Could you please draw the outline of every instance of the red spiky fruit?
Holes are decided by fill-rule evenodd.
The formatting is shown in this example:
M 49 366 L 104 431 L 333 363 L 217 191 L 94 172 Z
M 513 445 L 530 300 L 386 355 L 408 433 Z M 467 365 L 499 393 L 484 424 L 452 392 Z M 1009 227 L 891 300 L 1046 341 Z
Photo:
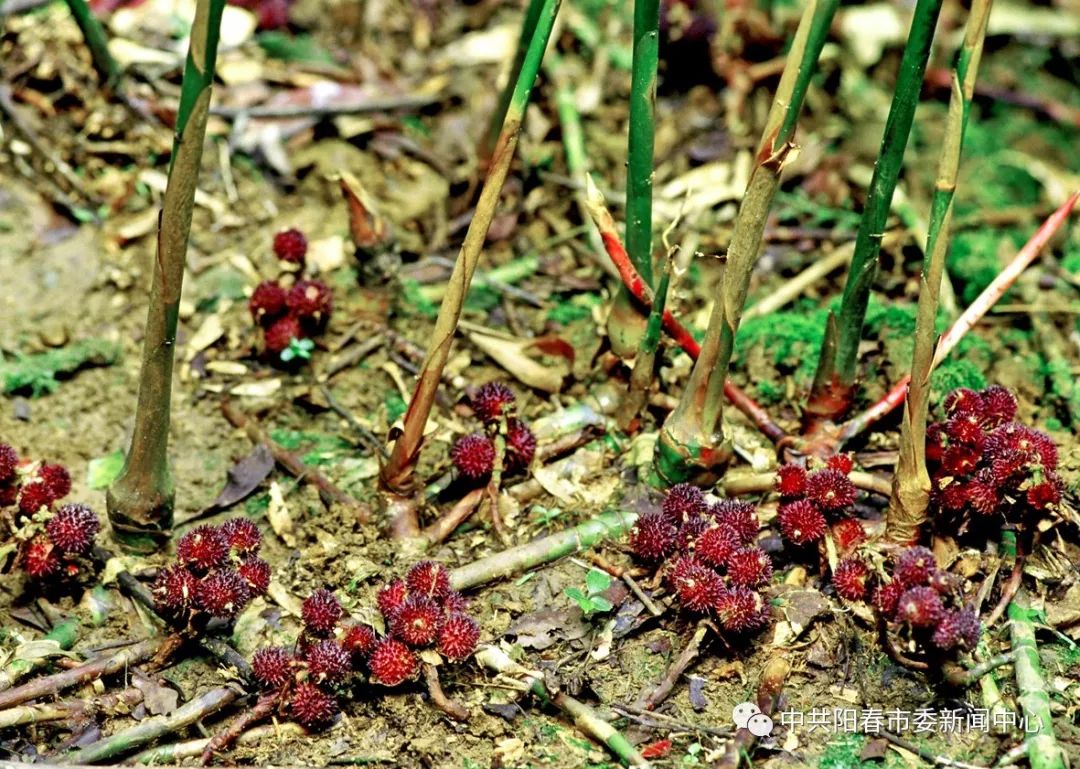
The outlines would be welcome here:
M 444 599 L 442 605 L 445 612 L 449 614 L 454 613 L 467 613 L 469 606 L 467 599 L 459 592 L 451 590 Z
M 1007 450 L 993 457 L 990 464 L 989 473 L 989 479 L 994 486 L 1000 489 L 1012 487 L 1022 479 L 1028 468 L 1028 457 L 1022 452 L 1015 450 Z
M 958 610 L 946 612 L 935 629 L 931 641 L 938 648 L 946 651 L 955 648 L 970 650 L 974 649 L 978 642 L 981 628 L 977 614 L 971 609 L 966 608 Z
M 271 568 L 267 562 L 257 557 L 249 557 L 237 566 L 237 572 L 249 587 L 251 597 L 266 595 L 271 579 Z
M 1015 422 L 1010 422 L 997 427 L 987 439 L 986 447 L 987 453 L 998 455 L 1010 450 L 1015 450 L 1037 457 L 1045 470 L 1053 470 L 1057 467 L 1058 455 L 1056 446 L 1051 438 L 1043 432 Z
M 449 571 L 443 566 L 433 561 L 428 560 L 417 563 L 406 574 L 405 583 L 409 593 L 414 596 L 440 600 L 445 598 L 451 592 Z
M 1034 510 L 1041 511 L 1059 503 L 1061 499 L 1062 483 L 1060 478 L 1051 471 L 1047 471 L 1043 480 L 1034 484 L 1027 490 L 1026 495 L 1027 502 Z
M 950 416 L 963 413 L 972 413 L 979 414 L 984 411 L 984 404 L 982 396 L 975 391 L 967 388 L 957 388 L 948 394 L 944 400 L 944 409 Z
M 189 608 L 193 605 L 199 582 L 196 576 L 181 565 L 174 565 L 160 570 L 152 588 L 152 594 L 155 600 L 155 604 L 158 608 L 173 612 Z
M 493 469 L 496 454 L 494 444 L 484 433 L 477 432 L 459 438 L 453 445 L 451 451 L 451 459 L 460 474 L 471 480 L 478 480 L 488 477 Z
M 898 581 L 906 588 L 926 585 L 930 576 L 937 568 L 937 563 L 932 551 L 925 547 L 915 546 L 902 551 L 898 558 L 893 573 L 894 579 Z
M 940 594 L 944 596 L 950 595 L 958 590 L 960 585 L 960 579 L 945 570 L 939 569 L 934 569 L 926 583 Z
M 265 327 L 271 324 L 285 313 L 287 292 L 277 281 L 271 281 L 267 280 L 260 283 L 254 290 L 248 302 L 248 308 L 254 322 Z
M 307 728 L 317 728 L 326 726 L 332 721 L 339 711 L 339 706 L 337 700 L 332 694 L 325 692 L 313 684 L 305 682 L 298 685 L 293 692 L 289 705 L 292 716 L 298 723 Z
M 740 549 L 743 543 L 735 530 L 727 527 L 716 526 L 703 532 L 697 539 L 694 549 L 695 555 L 706 564 L 716 567 L 724 566 L 733 553 Z
M 827 467 L 809 474 L 807 480 L 807 495 L 823 509 L 829 511 L 835 511 L 851 506 L 856 498 L 856 487 L 843 472 Z
M 415 677 L 419 670 L 418 660 L 409 647 L 397 639 L 391 638 L 384 638 L 377 643 L 369 658 L 369 668 L 374 682 L 387 686 L 396 686 Z
M 709 508 L 709 513 L 719 526 L 733 529 L 743 544 L 748 544 L 756 540 L 760 527 L 760 523 L 753 503 L 739 500 L 725 499 L 718 502 Z
M 497 381 L 493 381 L 480 386 L 470 400 L 475 414 L 481 421 L 488 424 L 496 422 L 503 416 L 511 413 L 514 407 L 516 399 L 512 390 L 504 383 Z
M 475 651 L 480 635 L 480 626 L 476 620 L 464 614 L 456 613 L 448 616 L 439 631 L 437 645 L 437 649 L 441 655 L 452 661 L 458 662 L 467 658 Z
M 48 489 L 54 501 L 62 498 L 71 492 L 72 485 L 70 474 L 66 468 L 58 464 L 44 464 L 37 470 L 37 477 Z
M 89 550 L 101 525 L 97 514 L 87 506 L 82 504 L 65 504 L 59 508 L 46 525 L 47 534 L 54 544 L 62 551 L 69 554 L 84 554 Z
M 980 418 L 974 414 L 961 414 L 948 420 L 944 426 L 944 430 L 951 443 L 957 444 L 976 449 L 981 448 L 985 442 L 986 436 Z
M 970 474 L 976 470 L 980 456 L 980 451 L 967 446 L 957 444 L 948 446 L 942 456 L 942 467 L 945 472 L 953 476 L 962 476 Z
M 187 566 L 198 573 L 205 572 L 222 565 L 228 557 L 229 547 L 224 536 L 219 528 L 207 525 L 202 525 L 193 529 L 181 537 L 177 544 L 177 558 L 179 562 Z
M 295 264 L 303 265 L 308 247 L 307 238 L 297 229 L 291 228 L 277 232 L 273 240 L 273 250 L 278 259 Z
M 293 679 L 292 665 L 293 659 L 287 650 L 281 647 L 270 646 L 258 649 L 253 655 L 251 664 L 252 672 L 257 681 L 266 689 L 281 689 Z
M 317 588 L 304 601 L 301 608 L 301 616 L 306 633 L 318 638 L 327 638 L 332 634 L 343 613 L 342 606 L 332 591 L 324 588 Z
M 981 392 L 983 403 L 983 422 L 985 426 L 991 429 L 1005 423 L 1013 421 L 1016 416 L 1018 404 L 1016 397 L 1005 387 L 998 385 L 991 385 Z
M 847 475 L 854 469 L 854 460 L 851 454 L 837 454 L 826 459 L 826 467 L 837 471 Z
M 332 313 L 333 305 L 332 294 L 329 288 L 323 281 L 315 279 L 298 280 L 289 291 L 286 300 L 286 304 L 290 311 L 298 317 L 301 321 L 308 322 L 318 327 L 324 325 Z
M 631 531 L 630 540 L 630 545 L 635 555 L 645 561 L 652 562 L 658 562 L 670 555 L 675 549 L 678 539 L 678 529 L 669 517 L 660 511 L 649 511 L 641 515 Z
M 379 640 L 373 628 L 368 625 L 356 623 L 350 626 L 345 633 L 342 642 L 342 646 L 351 656 L 354 664 L 358 663 L 369 655 Z
M 253 555 L 259 552 L 262 542 L 262 535 L 255 523 L 247 518 L 232 518 L 223 523 L 220 528 L 229 548 L 235 553 L 242 556 Z
M 333 685 L 341 682 L 350 671 L 351 667 L 351 658 L 349 653 L 333 640 L 324 640 L 310 646 L 306 651 L 305 660 L 312 681 L 318 684 Z
M 200 581 L 196 589 L 195 598 L 196 605 L 211 616 L 222 618 L 233 618 L 250 602 L 250 592 L 247 584 L 238 573 L 230 569 L 223 569 L 214 572 Z
M 25 516 L 29 517 L 34 515 L 44 508 L 48 508 L 56 499 L 47 485 L 40 480 L 22 485 L 19 495 L 19 510 Z
M 733 585 L 752 588 L 767 584 L 771 580 L 773 569 L 772 562 L 768 555 L 760 547 L 749 547 L 738 550 L 730 555 L 726 564 L 728 578 Z
M 800 465 L 786 464 L 777 468 L 777 479 L 776 488 L 782 497 L 795 497 L 802 496 L 806 491 L 807 470 Z
M 0 443 L 0 484 L 6 484 L 14 479 L 19 460 L 19 458 L 13 447 L 4 443 Z
M 695 486 L 685 483 L 681 483 L 673 486 L 669 489 L 662 503 L 662 511 L 678 524 L 690 516 L 700 515 L 705 512 L 706 504 L 702 491 Z
M 894 618 L 899 600 L 905 589 L 904 585 L 898 580 L 895 579 L 887 583 L 880 585 L 876 590 L 874 594 L 874 604 L 879 613 L 888 618 Z
M 865 541 L 867 537 L 865 528 L 859 520 L 850 517 L 839 520 L 832 527 L 832 535 L 838 549 L 843 555 Z
M 60 558 L 56 547 L 45 535 L 33 538 L 27 547 L 23 563 L 24 569 L 29 576 L 35 578 L 42 578 L 52 576 L 60 568 Z
M 537 444 L 536 437 L 530 428 L 518 418 L 512 418 L 507 421 L 506 447 L 508 470 L 523 470 L 528 468 L 535 455 Z
M 852 601 L 860 601 L 866 599 L 870 574 L 870 570 L 866 563 L 860 559 L 854 558 L 845 558 L 839 562 L 832 578 L 833 585 L 838 595 L 845 599 Z
M 278 355 L 288 348 L 294 339 L 303 339 L 305 335 L 298 318 L 290 314 L 276 320 L 265 330 L 264 341 L 267 352 L 273 355 Z
M 982 470 L 979 477 L 962 485 L 967 498 L 966 502 L 977 512 L 984 515 L 992 515 L 998 508 L 1001 501 L 997 489 L 988 474 L 984 479 Z
M 932 588 L 923 586 L 909 588 L 901 595 L 897 604 L 896 615 L 897 619 L 907 622 L 914 627 L 930 627 L 940 621 L 944 614 L 944 607 L 939 593 Z
M 415 596 L 407 599 L 395 613 L 390 623 L 390 634 L 413 647 L 421 647 L 432 643 L 437 635 L 441 618 L 441 611 L 433 600 L 419 596 Z
M 759 630 L 767 624 L 769 617 L 768 607 L 760 593 L 744 587 L 737 587 L 721 592 L 714 606 L 716 614 L 724 630 L 736 634 L 744 634 Z
M 718 599 L 725 589 L 722 579 L 718 573 L 689 556 L 683 556 L 676 563 L 671 572 L 670 581 L 682 606 L 691 612 L 700 613 L 707 612 L 715 606 Z
M 927 462 L 931 465 L 939 464 L 942 460 L 947 443 L 944 427 L 941 423 L 934 423 L 927 428 L 926 435 L 926 456 Z
M 783 537 L 795 545 L 802 545 L 817 541 L 825 534 L 826 522 L 824 516 L 815 504 L 808 499 L 803 499 L 781 505 L 777 513 L 777 518 Z
M 404 580 L 398 579 L 390 582 L 379 590 L 376 600 L 377 606 L 381 614 L 388 620 L 392 620 L 394 616 L 408 597 L 408 589 Z

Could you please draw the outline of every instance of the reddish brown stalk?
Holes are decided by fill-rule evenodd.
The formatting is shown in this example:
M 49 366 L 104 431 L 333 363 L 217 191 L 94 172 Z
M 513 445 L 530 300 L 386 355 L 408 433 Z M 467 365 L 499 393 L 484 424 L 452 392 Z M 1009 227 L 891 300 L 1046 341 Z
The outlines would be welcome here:
M 452 508 L 428 526 L 423 529 L 420 535 L 427 545 L 439 544 L 447 539 L 457 527 L 470 517 L 477 508 L 487 491 L 485 487 L 481 487 L 472 490 L 458 501 Z
M 998 275 L 954 323 L 938 342 L 935 352 L 933 367 L 938 366 L 957 345 L 964 336 L 981 320 L 1035 258 L 1063 225 L 1080 197 L 1080 190 L 1072 194 L 1067 201 L 1049 216 L 1013 259 Z M 863 412 L 842 425 L 837 434 L 840 445 L 863 432 L 903 403 L 906 397 L 910 376 L 905 376 L 879 401 Z
M 469 711 L 463 704 L 447 696 L 442 689 L 437 666 L 426 663 L 423 665 L 425 681 L 432 704 L 455 720 L 460 721 L 465 721 L 469 719 Z
M 1018 553 L 1017 558 L 1008 580 L 1003 586 L 1000 598 L 997 604 L 987 617 L 983 621 L 983 627 L 988 628 L 994 625 L 1003 615 L 1014 598 L 1022 583 L 1024 560 L 1023 553 Z
M 229 723 L 227 727 L 213 736 L 202 752 L 201 761 L 204 766 L 212 762 L 215 754 L 227 749 L 242 734 L 255 724 L 271 716 L 281 699 L 281 693 L 276 691 L 262 694 L 253 707 L 243 712 Z
M 776 656 L 769 661 L 762 672 L 756 696 L 756 703 L 761 713 L 771 717 L 776 711 L 790 668 L 788 661 L 783 656 Z M 746 728 L 740 728 L 726 748 L 723 757 L 712 766 L 718 769 L 737 769 L 748 755 L 757 738 Z M 752 761 L 747 763 L 752 766 Z
M 590 213 L 599 231 L 607 253 L 618 272 L 623 283 L 646 312 L 652 308 L 653 294 L 634 267 L 616 229 L 614 221 L 603 202 L 603 197 L 588 176 L 589 189 L 587 196 Z M 734 406 L 751 420 L 760 431 L 775 443 L 787 437 L 787 433 L 773 421 L 768 412 L 735 384 L 727 379 L 724 389 L 725 395 Z M 695 361 L 700 354 L 700 346 L 690 333 L 669 310 L 665 309 L 662 317 L 664 329 L 677 345 Z
M 644 710 L 651 711 L 668 697 L 682 675 L 700 655 L 702 645 L 710 629 L 715 632 L 715 628 L 710 620 L 703 620 L 698 623 L 693 634 L 687 644 L 677 658 L 672 662 L 661 681 L 647 694 L 643 693 L 634 706 Z

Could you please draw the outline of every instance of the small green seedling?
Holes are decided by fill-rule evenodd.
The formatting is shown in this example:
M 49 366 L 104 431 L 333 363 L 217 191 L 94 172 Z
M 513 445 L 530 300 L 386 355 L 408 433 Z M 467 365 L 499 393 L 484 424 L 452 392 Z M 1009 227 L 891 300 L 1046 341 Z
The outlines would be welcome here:
M 306 361 L 310 360 L 312 352 L 314 348 L 314 342 L 309 339 L 301 339 L 293 338 L 286 349 L 281 352 L 280 356 L 282 361 L 287 363 L 295 359 L 298 359 Z
M 611 586 L 611 577 L 604 571 L 594 568 L 587 573 L 585 590 L 575 587 L 564 588 L 564 594 L 576 603 L 587 618 L 598 613 L 605 613 L 614 609 L 611 601 L 601 595 Z

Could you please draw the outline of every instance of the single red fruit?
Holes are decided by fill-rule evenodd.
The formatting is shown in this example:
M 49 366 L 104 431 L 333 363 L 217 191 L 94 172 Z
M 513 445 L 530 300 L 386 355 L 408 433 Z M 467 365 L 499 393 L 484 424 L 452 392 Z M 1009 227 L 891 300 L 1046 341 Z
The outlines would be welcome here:
M 782 497 L 798 497 L 806 493 L 807 470 L 800 465 L 786 464 L 777 468 L 777 481 L 776 488 Z
M 18 500 L 20 512 L 25 516 L 30 517 L 36 514 L 44 508 L 48 508 L 56 499 L 47 485 L 40 480 L 22 485 Z
M 688 516 L 699 515 L 705 512 L 706 504 L 702 490 L 690 484 L 680 483 L 670 488 L 662 503 L 662 511 L 678 524 L 685 520 Z
M 26 572 L 30 577 L 37 578 L 49 577 L 57 571 L 60 565 L 60 559 L 55 545 L 45 536 L 39 536 L 30 541 L 26 551 L 23 566 Z
M 901 553 L 897 560 L 893 575 L 905 588 L 927 585 L 930 576 L 938 567 L 936 560 L 932 552 L 928 548 L 920 546 L 909 547 Z
M 905 589 L 902 583 L 898 580 L 894 580 L 879 586 L 875 592 L 874 597 L 874 603 L 879 613 L 888 618 L 892 619 L 895 615 L 900 596 L 902 595 Z
M 986 450 L 988 454 L 999 455 L 1011 450 L 1020 451 L 1037 457 L 1045 469 L 1050 470 L 1056 469 L 1058 458 L 1057 449 L 1051 438 L 1043 432 L 1015 422 L 1010 422 L 997 427 L 987 439 Z
M 954 476 L 965 476 L 975 471 L 980 457 L 980 451 L 970 447 L 961 445 L 950 445 L 942 455 L 942 468 L 948 474 Z
M 337 700 L 333 695 L 323 691 L 313 684 L 304 682 L 298 685 L 294 691 L 290 700 L 290 710 L 293 718 L 301 725 L 308 728 L 319 728 L 327 725 L 332 721 L 339 711 L 339 706 Z
M 298 318 L 292 315 L 287 315 L 277 320 L 265 330 L 264 339 L 266 350 L 273 355 L 278 355 L 289 347 L 293 339 L 303 339 L 305 335 L 302 329 Z
M 379 640 L 373 628 L 364 624 L 353 624 L 347 630 L 342 641 L 342 647 L 350 653 L 354 664 L 359 663 L 369 655 Z
M 962 487 L 966 493 L 968 504 L 977 512 L 984 515 L 992 515 L 997 509 L 1000 503 L 1000 499 L 996 487 L 991 483 L 981 479 L 977 479 L 966 483 Z
M 46 530 L 50 539 L 61 551 L 71 554 L 84 554 L 89 550 L 97 533 L 100 529 L 100 522 L 96 513 L 84 504 L 65 504 L 59 508 L 46 525 Z
M 854 518 L 844 518 L 832 525 L 832 535 L 839 551 L 844 554 L 866 541 L 866 531 L 860 521 Z
M 437 646 L 439 653 L 451 661 L 459 662 L 467 658 L 475 651 L 480 635 L 480 627 L 476 620 L 464 614 L 450 614 L 446 619 L 439 632 Z
M 768 623 L 769 617 L 768 607 L 763 598 L 758 592 L 744 587 L 737 587 L 721 592 L 713 608 L 723 628 L 730 633 L 739 634 L 750 633 L 761 629 Z
M 944 612 L 944 607 L 939 593 L 932 588 L 924 586 L 908 588 L 900 597 L 897 606 L 897 619 L 905 621 L 915 627 L 931 627 L 942 619 Z
M 870 574 L 869 568 L 864 561 L 854 558 L 847 558 L 840 561 L 833 575 L 832 581 L 837 594 L 843 598 L 852 601 L 861 601 L 865 599 L 867 593 Z
M 320 329 L 330 317 L 333 307 L 332 294 L 329 288 L 323 281 L 315 279 L 297 281 L 289 291 L 286 300 L 286 304 L 290 311 L 302 321 L 311 323 Z
M 227 541 L 219 528 L 207 525 L 202 525 L 193 529 L 181 537 L 177 544 L 177 558 L 179 562 L 186 565 L 197 572 L 201 573 L 222 565 L 228 557 L 229 549 Z
M 233 518 L 226 521 L 221 525 L 220 529 L 230 549 L 235 553 L 242 556 L 257 554 L 262 544 L 262 536 L 257 526 L 248 518 Z
M 983 415 L 983 422 L 985 426 L 991 429 L 1005 423 L 1013 421 L 1016 416 L 1018 404 L 1016 397 L 1005 387 L 998 385 L 992 385 L 982 390 L 981 395 L 984 404 Z
M 942 423 L 934 423 L 927 428 L 926 437 L 926 458 L 928 463 L 933 466 L 941 462 L 947 445 L 946 437 Z
M 450 591 L 443 601 L 443 608 L 445 612 L 449 614 L 456 613 L 467 613 L 469 606 L 468 601 L 461 592 L 454 591 Z
M 273 240 L 273 250 L 278 259 L 286 262 L 303 265 L 306 256 L 308 245 L 306 237 L 298 229 L 292 228 L 276 233 Z
M 306 632 L 318 638 L 327 638 L 332 634 L 343 613 L 342 606 L 332 591 L 324 588 L 314 590 L 304 601 L 301 608 L 301 616 Z
M 1023 452 L 1015 450 L 1007 450 L 993 457 L 990 464 L 989 473 L 993 485 L 1000 490 L 1010 488 L 1022 481 L 1024 475 L 1028 470 L 1028 458 Z
M 968 650 L 974 649 L 978 642 L 981 628 L 978 617 L 973 610 L 965 608 L 955 611 L 947 612 L 941 619 L 933 634 L 931 641 L 934 645 L 945 651 L 957 648 Z
M 333 685 L 341 682 L 351 670 L 351 658 L 349 653 L 333 640 L 324 640 L 310 646 L 306 651 L 305 660 L 312 681 L 318 684 Z
M 411 650 L 403 643 L 393 638 L 384 638 L 377 643 L 369 659 L 369 667 L 373 680 L 377 683 L 387 686 L 396 686 L 416 676 L 419 670 L 418 660 Z
M 825 510 L 830 511 L 836 511 L 850 506 L 854 503 L 857 491 L 854 485 L 845 474 L 837 470 L 828 467 L 809 474 L 807 481 L 807 495 Z
M 817 541 L 825 534 L 826 522 L 824 516 L 814 503 L 807 499 L 803 499 L 781 505 L 777 513 L 777 518 L 783 537 L 795 545 L 802 545 Z
M 451 592 L 449 571 L 443 566 L 433 561 L 428 560 L 419 562 L 409 569 L 406 575 L 405 583 L 410 594 L 414 596 L 431 598 L 437 600 L 445 598 Z
M 977 449 L 981 448 L 985 442 L 986 436 L 980 418 L 974 414 L 961 414 L 947 421 L 944 427 L 945 433 L 951 442 Z
M 750 547 L 741 549 L 731 554 L 727 561 L 727 576 L 731 583 L 737 586 L 755 588 L 766 584 L 771 580 L 773 569 L 772 562 L 768 555 L 760 547 Z
M 944 596 L 950 595 L 958 590 L 959 586 L 959 578 L 944 570 L 940 569 L 936 569 L 931 574 L 928 580 L 928 585 Z
M 48 489 L 54 501 L 62 498 L 71 492 L 72 485 L 70 475 L 66 468 L 58 464 L 44 464 L 37 470 L 37 477 Z
M 255 288 L 248 302 L 248 308 L 254 322 L 262 326 L 268 326 L 284 314 L 286 310 L 286 302 L 287 292 L 277 281 L 263 281 Z
M 1027 502 L 1034 509 L 1040 511 L 1059 503 L 1061 499 L 1062 483 L 1059 477 L 1051 471 L 1046 473 L 1045 479 L 1031 486 L 1026 493 Z
M 837 454 L 826 459 L 826 467 L 836 470 L 846 475 L 852 472 L 854 468 L 854 460 L 851 454 Z
M 14 479 L 19 460 L 19 458 L 13 447 L 7 444 L 0 443 L 0 484 L 6 484 Z
M 292 666 L 292 657 L 285 648 L 271 646 L 261 648 L 254 653 L 251 664 L 252 672 L 255 678 L 267 689 L 281 689 L 293 679 Z
M 390 582 L 379 590 L 376 601 L 379 610 L 385 619 L 392 620 L 395 615 L 408 596 L 408 589 L 404 580 L 399 579 Z
M 402 603 L 390 622 L 390 634 L 413 647 L 426 646 L 434 641 L 438 633 L 441 616 L 439 608 L 432 600 L 421 596 L 413 596 Z
M 641 515 L 631 531 L 630 540 L 630 545 L 635 555 L 645 561 L 657 563 L 673 553 L 677 543 L 678 529 L 669 517 L 660 511 L 649 511 Z
M 271 569 L 269 564 L 260 558 L 252 556 L 240 563 L 237 567 L 237 572 L 244 580 L 248 586 L 252 597 L 266 595 L 271 579 Z
M 708 511 L 719 526 L 733 529 L 743 544 L 748 544 L 756 540 L 760 527 L 755 506 L 750 502 L 728 499 L 724 499 L 711 506 Z
M 671 573 L 670 580 L 682 606 L 691 612 L 704 613 L 712 609 L 725 589 L 722 578 L 714 571 L 690 556 L 683 556 L 676 563 Z
M 963 413 L 969 413 L 982 414 L 984 410 L 984 403 L 981 395 L 973 390 L 966 388 L 957 388 L 948 394 L 944 400 L 944 409 L 950 416 Z
M 529 427 L 523 422 L 516 418 L 512 418 L 507 421 L 507 430 L 506 441 L 508 470 L 526 470 L 530 465 L 535 455 L 537 444 L 535 436 Z
M 738 535 L 732 528 L 716 526 L 703 532 L 697 539 L 694 550 L 695 555 L 706 564 L 716 567 L 723 567 L 727 562 L 729 557 L 738 550 L 743 544 Z
M 494 381 L 482 385 L 470 399 L 474 412 L 479 419 L 485 423 L 493 423 L 498 421 L 501 416 L 509 415 L 515 404 L 516 399 L 512 390 L 505 383 Z
M 451 448 L 451 459 L 460 474 L 471 480 L 478 480 L 488 477 L 493 470 L 495 458 L 495 448 L 492 442 L 485 434 L 477 432 L 459 438 Z
M 181 565 L 174 565 L 160 570 L 152 588 L 152 594 L 155 600 L 155 605 L 160 609 L 171 611 L 178 611 L 190 608 L 193 604 L 199 581 L 193 574 Z
M 238 573 L 230 569 L 223 569 L 210 574 L 199 582 L 195 594 L 195 603 L 204 611 L 212 616 L 222 618 L 231 618 L 240 613 L 250 600 L 250 592 L 247 584 Z

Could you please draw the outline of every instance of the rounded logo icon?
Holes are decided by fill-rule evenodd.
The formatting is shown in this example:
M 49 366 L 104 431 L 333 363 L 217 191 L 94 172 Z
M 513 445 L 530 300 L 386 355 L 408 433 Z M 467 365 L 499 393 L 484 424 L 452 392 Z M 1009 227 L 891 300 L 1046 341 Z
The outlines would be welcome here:
M 751 718 L 761 713 L 760 709 L 754 702 L 745 702 L 737 705 L 733 710 L 733 720 L 737 727 L 741 729 L 746 728 Z
M 746 728 L 753 735 L 760 738 L 770 735 L 773 728 L 773 721 L 769 716 L 762 713 L 758 713 L 749 718 Z

